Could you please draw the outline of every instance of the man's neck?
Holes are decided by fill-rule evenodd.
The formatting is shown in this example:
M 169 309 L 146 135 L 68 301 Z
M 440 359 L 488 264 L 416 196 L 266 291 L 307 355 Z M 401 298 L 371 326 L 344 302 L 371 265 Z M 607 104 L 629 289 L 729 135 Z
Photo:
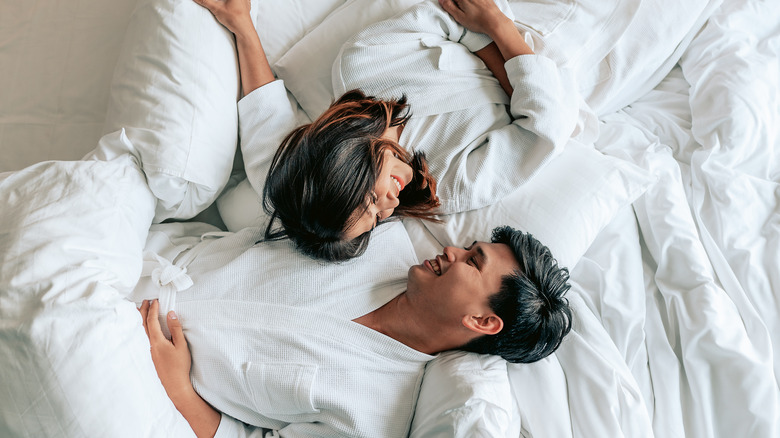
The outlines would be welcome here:
M 381 307 L 354 320 L 355 322 L 377 331 L 400 342 L 413 349 L 428 354 L 434 354 L 443 350 L 435 346 L 435 336 L 431 336 L 427 329 L 422 325 L 409 304 L 404 292 Z

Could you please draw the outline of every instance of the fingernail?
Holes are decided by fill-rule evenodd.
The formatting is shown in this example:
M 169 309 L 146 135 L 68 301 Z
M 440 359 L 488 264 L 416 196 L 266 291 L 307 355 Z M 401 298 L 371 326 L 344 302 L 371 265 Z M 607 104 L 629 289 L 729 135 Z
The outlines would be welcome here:
M 173 320 L 176 320 L 177 318 L 177 316 L 174 311 L 169 311 L 168 313 L 168 317 Z

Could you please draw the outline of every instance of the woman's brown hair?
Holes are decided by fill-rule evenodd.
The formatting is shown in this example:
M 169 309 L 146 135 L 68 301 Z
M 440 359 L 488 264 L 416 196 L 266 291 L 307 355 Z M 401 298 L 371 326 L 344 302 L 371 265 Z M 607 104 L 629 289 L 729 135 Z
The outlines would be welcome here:
M 344 232 L 351 224 L 356 210 L 366 208 L 381 169 L 382 152 L 388 148 L 413 168 L 414 178 L 401 193 L 393 216 L 406 216 L 434 220 L 435 210 L 439 205 L 435 181 L 430 174 L 423 154 L 410 152 L 396 143 L 381 137 L 389 127 L 405 125 L 410 116 L 405 97 L 397 100 L 379 100 L 356 89 L 346 93 L 313 122 L 295 129 L 284 140 L 274 156 L 265 184 L 263 195 L 263 207 L 272 216 L 265 232 L 265 239 L 273 240 L 289 237 L 302 252 L 315 257 L 332 261 L 349 259 L 363 253 L 368 243 L 369 232 L 349 241 L 344 239 Z

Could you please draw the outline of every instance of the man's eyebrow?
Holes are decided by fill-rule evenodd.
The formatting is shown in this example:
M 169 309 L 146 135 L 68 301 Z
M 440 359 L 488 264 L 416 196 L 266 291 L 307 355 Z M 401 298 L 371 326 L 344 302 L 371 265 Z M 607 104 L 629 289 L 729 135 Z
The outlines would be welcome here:
M 482 265 L 486 264 L 488 260 L 488 256 L 487 255 L 484 251 L 481 245 L 477 245 L 476 247 L 476 251 L 478 255 L 481 260 L 481 265 Z

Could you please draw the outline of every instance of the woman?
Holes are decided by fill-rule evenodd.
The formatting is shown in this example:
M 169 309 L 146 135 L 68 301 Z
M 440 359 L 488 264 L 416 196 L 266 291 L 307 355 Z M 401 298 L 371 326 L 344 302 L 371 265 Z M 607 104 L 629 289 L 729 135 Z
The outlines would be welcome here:
M 257 192 L 263 194 L 264 209 L 272 216 L 265 233 L 266 239 L 291 238 L 302 252 L 326 260 L 345 260 L 364 252 L 372 228 L 387 218 L 408 216 L 434 220 L 434 215 L 468 210 L 492 204 L 518 187 L 567 142 L 577 121 L 577 100 L 573 85 L 560 75 L 551 60 L 535 56 L 507 16 L 490 0 L 440 1 L 441 8 L 433 4 L 421 3 L 415 22 L 399 24 L 410 38 L 441 39 L 436 44 L 448 44 L 476 54 L 485 62 L 465 75 L 441 70 L 439 59 L 427 60 L 419 71 L 409 71 L 401 64 L 410 54 L 397 51 L 395 35 L 385 35 L 385 30 L 370 28 L 355 37 L 352 51 L 347 43 L 337 66 L 343 96 L 313 123 L 296 127 L 294 111 L 286 107 L 287 97 L 281 81 L 275 82 L 245 0 L 197 0 L 235 35 L 244 96 L 238 104 L 242 146 L 248 178 Z M 387 37 L 369 57 L 359 53 L 373 32 Z M 404 96 L 408 88 L 416 113 L 412 119 Z M 390 89 L 377 86 L 382 76 L 397 86 Z M 366 81 L 349 73 L 375 70 Z M 507 115 L 507 94 L 519 85 L 523 92 L 513 94 Z M 415 50 L 414 55 L 428 56 L 436 48 Z M 453 90 L 469 91 L 466 98 L 453 98 Z M 271 144 L 281 144 L 272 159 L 267 151 Z M 353 88 L 388 97 L 382 101 Z M 441 35 L 430 34 L 430 29 L 443 30 Z M 434 160 L 426 163 L 425 153 Z
M 369 232 L 380 222 L 394 215 L 431 219 L 439 203 L 435 192 L 436 184 L 429 173 L 423 153 L 412 154 L 398 144 L 398 137 L 408 117 L 405 99 L 385 101 L 366 96 L 356 89 L 345 94 L 314 122 L 298 127 L 284 139 L 272 161 L 263 189 L 264 207 L 273 216 L 265 235 L 270 239 L 290 237 L 304 253 L 328 260 L 343 260 L 362 254 L 368 241 Z M 275 219 L 281 221 L 282 229 L 271 230 Z

